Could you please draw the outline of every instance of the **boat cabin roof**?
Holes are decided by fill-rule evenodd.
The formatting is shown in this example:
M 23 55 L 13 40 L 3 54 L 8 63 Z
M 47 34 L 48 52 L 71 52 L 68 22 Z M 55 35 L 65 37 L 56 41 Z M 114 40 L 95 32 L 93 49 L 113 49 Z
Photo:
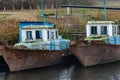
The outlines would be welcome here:
M 88 21 L 87 24 L 116 24 L 115 21 Z
M 56 25 L 49 22 L 20 22 L 19 26 L 21 27 L 19 28 L 55 28 Z

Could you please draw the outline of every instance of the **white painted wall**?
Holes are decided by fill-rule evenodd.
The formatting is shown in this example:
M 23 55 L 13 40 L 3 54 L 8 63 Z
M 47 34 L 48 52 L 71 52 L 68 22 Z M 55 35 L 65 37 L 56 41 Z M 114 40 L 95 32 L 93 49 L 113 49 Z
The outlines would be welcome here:
M 97 35 L 100 36 L 101 34 L 101 26 L 99 25 L 97 26 L 96 24 L 97 28 Z
M 97 26 L 97 33 L 100 37 L 101 33 L 101 27 L 103 26 L 107 26 L 107 35 L 109 36 L 113 36 L 113 29 L 114 31 L 113 26 L 117 27 L 116 28 L 116 35 L 118 35 L 118 25 L 108 24 L 92 24 L 94 25 L 90 24 L 87 24 L 86 27 L 86 37 L 89 37 L 91 34 L 91 27 L 93 26 Z
M 112 24 L 108 25 L 108 29 L 107 27 L 108 31 L 108 36 L 113 36 L 113 30 L 112 32 L 113 27 L 112 29 Z
M 91 25 L 86 25 L 86 37 L 89 37 L 91 34 Z
M 26 31 L 32 31 L 32 36 L 33 40 L 36 40 L 36 35 L 35 31 L 39 30 L 38 31 L 41 29 L 23 29 L 22 32 L 22 42 L 25 42 L 26 40 Z
M 43 29 L 42 32 L 42 37 L 43 41 L 48 41 L 47 38 L 47 29 Z
M 42 40 L 44 41 L 48 41 L 51 40 L 51 32 L 54 32 L 54 40 L 56 40 L 56 30 L 58 33 L 58 30 L 56 29 L 42 29 L 41 28 L 42 32 Z M 25 42 L 26 40 L 26 31 L 32 31 L 32 36 L 33 40 L 36 40 L 36 31 L 39 31 L 40 29 L 24 29 L 22 31 L 22 42 Z M 49 31 L 49 40 L 48 40 L 48 36 L 47 31 Z
M 25 42 L 26 38 L 26 31 L 24 30 L 22 30 L 22 42 Z
M 32 31 L 32 36 L 33 40 L 37 39 L 35 37 L 35 30 L 29 29 L 25 29 L 23 30 L 22 31 L 22 42 L 25 42 L 26 40 L 26 31 Z

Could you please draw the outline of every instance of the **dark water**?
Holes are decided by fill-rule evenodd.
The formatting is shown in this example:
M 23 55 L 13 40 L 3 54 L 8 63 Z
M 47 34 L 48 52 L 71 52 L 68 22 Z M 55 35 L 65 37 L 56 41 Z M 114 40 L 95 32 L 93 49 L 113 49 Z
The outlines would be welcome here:
M 120 62 L 108 64 L 102 65 L 86 68 L 85 68 L 77 62 L 73 62 L 75 63 L 69 63 L 65 65 L 59 65 L 52 67 L 43 68 L 39 69 L 29 70 L 18 72 L 11 73 L 7 75 L 4 75 L 4 73 L 1 73 L 0 76 L 0 80 L 120 80 Z

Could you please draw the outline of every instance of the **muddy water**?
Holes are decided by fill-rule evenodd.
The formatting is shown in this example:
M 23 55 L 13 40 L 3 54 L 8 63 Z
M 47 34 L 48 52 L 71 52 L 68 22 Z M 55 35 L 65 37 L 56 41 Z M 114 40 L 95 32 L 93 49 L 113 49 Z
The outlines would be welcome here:
M 78 62 L 72 62 L 74 63 L 69 63 L 65 65 L 59 65 L 52 67 L 43 68 L 39 69 L 29 70 L 18 72 L 11 73 L 7 75 L 4 75 L 4 73 L 1 73 L 0 76 L 0 80 L 120 80 L 120 62 L 109 64 L 102 65 L 86 68 L 85 68 Z

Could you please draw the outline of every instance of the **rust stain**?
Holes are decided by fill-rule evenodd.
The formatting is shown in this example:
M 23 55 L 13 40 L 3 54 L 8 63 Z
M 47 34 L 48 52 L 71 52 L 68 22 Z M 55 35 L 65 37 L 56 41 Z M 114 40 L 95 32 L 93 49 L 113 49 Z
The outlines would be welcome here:
M 83 41 L 84 42 L 80 41 L 75 41 L 79 43 L 77 44 L 78 43 L 74 43 L 78 45 L 71 45 L 71 51 L 78 59 L 85 67 L 88 66 L 90 66 L 100 64 L 108 63 L 118 61 L 120 61 L 120 45 L 115 45 L 105 44 L 101 42 L 97 41 L 99 42 L 93 42 L 85 44 L 87 43 Z
M 3 46 L 4 48 L 0 51 L 2 54 L 2 55 L 7 63 L 10 69 L 10 71 L 18 71 L 28 69 L 34 68 L 38 68 L 42 67 L 51 66 L 56 64 L 60 64 L 62 60 L 61 61 L 62 57 L 62 54 L 65 52 L 58 50 L 54 51 L 44 50 L 46 51 L 42 50 L 33 50 L 21 49 L 17 49 L 13 47 L 9 46 Z

